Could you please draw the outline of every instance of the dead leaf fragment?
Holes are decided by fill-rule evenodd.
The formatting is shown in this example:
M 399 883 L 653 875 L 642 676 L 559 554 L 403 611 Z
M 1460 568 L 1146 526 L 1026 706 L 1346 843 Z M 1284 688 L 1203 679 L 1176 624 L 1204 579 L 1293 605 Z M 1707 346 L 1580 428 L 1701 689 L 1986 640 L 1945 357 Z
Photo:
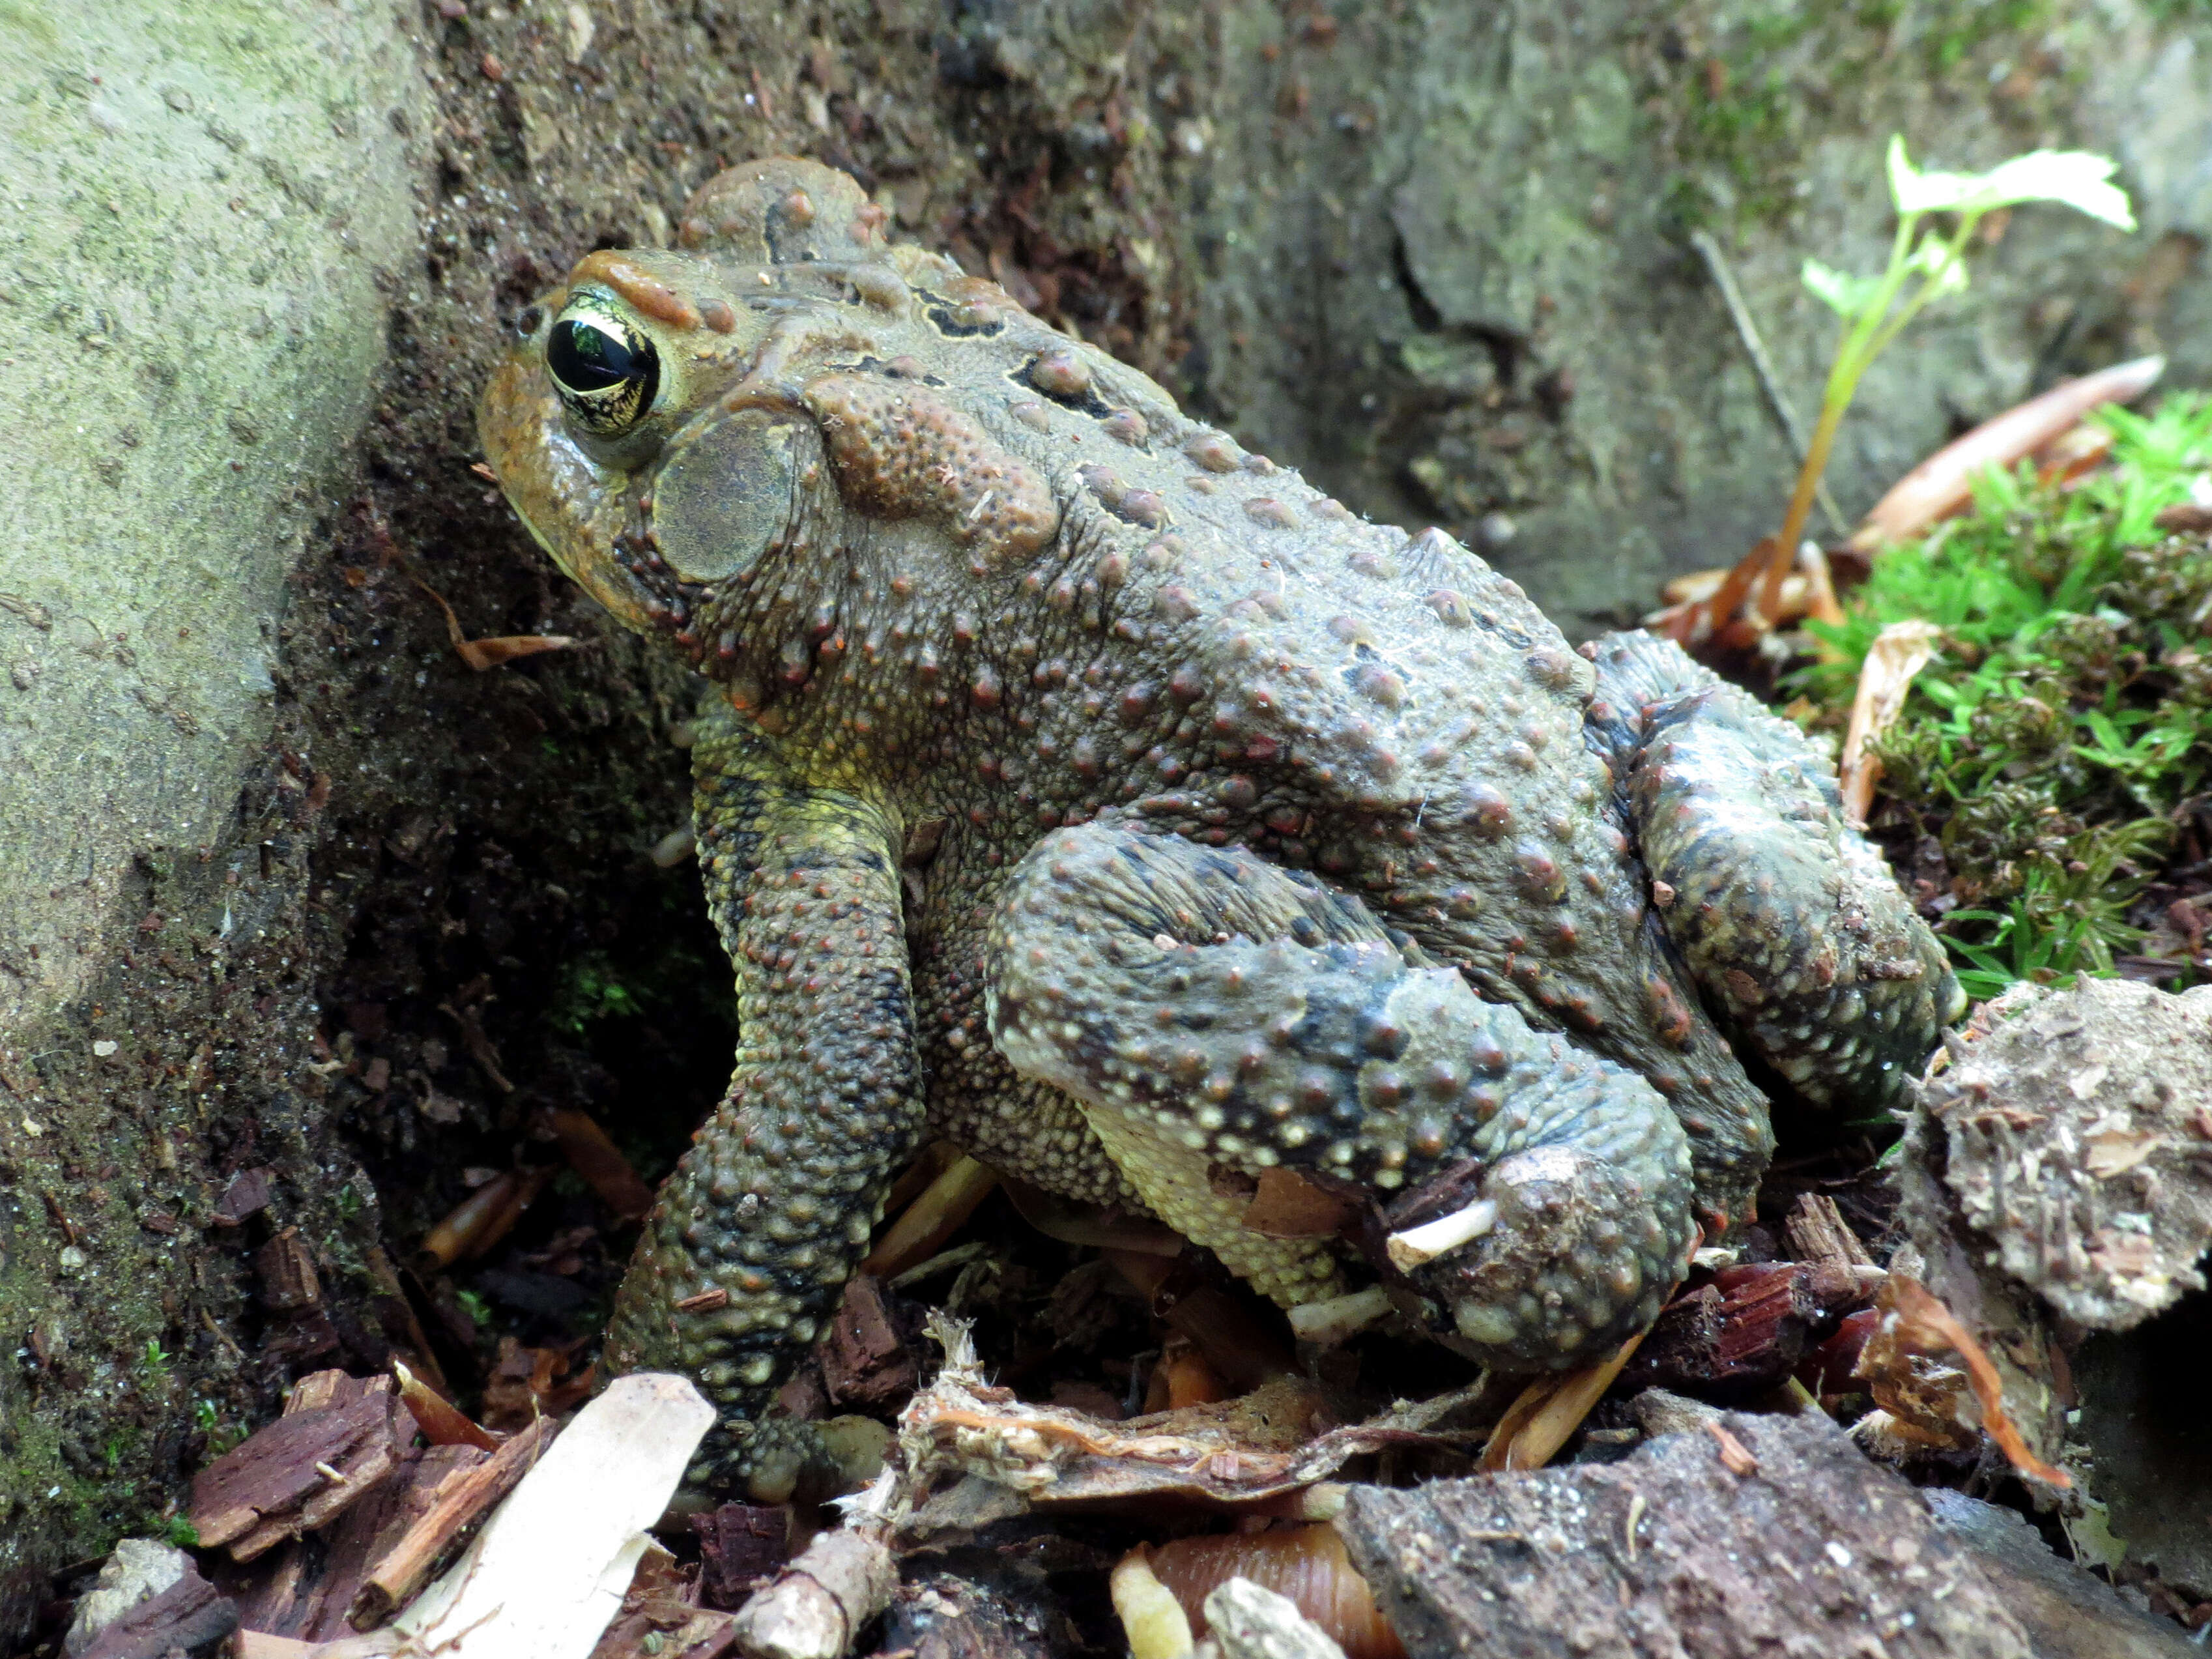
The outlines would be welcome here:
M 2115 1127 L 2100 1131 L 2088 1137 L 2084 1145 L 2084 1166 L 2095 1178 L 2108 1179 L 2140 1165 L 2163 1145 L 2160 1136 Z M 2147 1237 L 2143 1242 L 2148 1248 L 2151 1243 Z
M 1320 1394 L 1300 1376 L 1279 1376 L 1241 1398 L 1109 1423 L 1063 1407 L 1032 1405 L 986 1382 L 965 1325 L 934 1312 L 926 1328 L 946 1350 L 945 1365 L 900 1416 L 899 1443 L 906 1467 L 921 1488 L 973 1475 L 1040 1505 L 1144 1503 L 1172 1498 L 1210 1505 L 1245 1506 L 1297 1493 L 1334 1474 L 1350 1456 L 1388 1447 L 1457 1447 L 1471 1437 L 1432 1428 L 1475 1395 L 1472 1389 L 1391 1412 L 1364 1425 L 1338 1428 L 1327 1419 Z
M 495 1451 L 501 1442 L 474 1422 L 410 1370 L 404 1362 L 395 1356 L 391 1363 L 402 1400 L 430 1445 L 466 1444 L 488 1452 Z
M 1867 1379 L 1878 1404 L 1934 1439 L 1947 1425 L 1970 1437 L 1976 1427 L 1987 1433 L 2018 1471 L 2062 1490 L 2072 1486 L 2069 1475 L 2034 1455 L 2005 1409 L 2000 1374 L 1983 1347 L 1944 1304 L 1916 1279 L 1893 1270 L 1886 1280 L 1876 1308 L 1882 1316 L 1863 1355 L 1856 1374 Z M 1925 1382 L 1925 1363 L 1945 1352 L 1957 1356 L 1978 1413 L 1978 1423 L 1970 1419 L 1962 1395 L 1954 1389 L 1914 1388 L 1915 1382 Z
M 2128 403 L 2148 390 L 2164 371 L 2165 358 L 2154 356 L 2134 360 L 2063 383 L 1981 424 L 1919 463 L 1881 498 L 1850 540 L 1853 547 L 1869 551 L 1910 538 L 1967 504 L 1975 476 L 1990 468 L 2008 468 L 2058 439 L 2094 408 L 2106 403 Z
M 574 647 L 580 641 L 572 636 L 542 635 L 497 636 L 471 641 L 466 637 L 452 607 L 441 594 L 416 577 L 414 583 L 434 600 L 444 614 L 453 648 L 469 667 L 480 672 L 527 656 Z
M 1931 659 L 1942 630 L 1924 620 L 1905 620 L 1883 627 L 1865 654 L 1839 764 L 1839 785 L 1847 817 L 1852 823 L 1863 826 L 1881 773 L 1881 763 L 1868 753 L 1869 744 L 1899 720 L 1911 681 Z
M 1359 1209 L 1352 1201 L 1315 1185 L 1289 1169 L 1276 1165 L 1264 1170 L 1257 1178 L 1256 1188 L 1244 1212 L 1243 1224 L 1248 1230 L 1268 1237 L 1291 1239 L 1336 1237 L 1356 1218 Z
M 997 1173 L 963 1153 L 957 1157 L 893 1222 L 858 1269 L 881 1279 L 890 1279 L 936 1253 L 998 1184 Z

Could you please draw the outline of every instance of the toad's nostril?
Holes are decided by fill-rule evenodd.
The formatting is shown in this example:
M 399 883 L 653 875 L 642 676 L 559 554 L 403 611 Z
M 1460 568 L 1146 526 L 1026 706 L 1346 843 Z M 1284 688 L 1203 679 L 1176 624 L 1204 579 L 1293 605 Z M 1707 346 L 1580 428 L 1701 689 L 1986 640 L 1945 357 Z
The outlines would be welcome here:
M 518 336 L 527 340 L 535 336 L 542 325 L 545 315 L 544 307 L 532 304 L 514 319 L 514 326 Z

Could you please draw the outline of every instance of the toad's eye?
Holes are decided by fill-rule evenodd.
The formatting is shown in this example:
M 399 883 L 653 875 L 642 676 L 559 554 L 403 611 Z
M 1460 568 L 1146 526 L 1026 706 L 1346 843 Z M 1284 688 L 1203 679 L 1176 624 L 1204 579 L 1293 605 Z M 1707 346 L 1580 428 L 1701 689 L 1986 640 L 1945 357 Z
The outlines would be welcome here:
M 579 297 L 556 319 L 546 339 L 546 364 L 555 386 L 572 416 L 587 431 L 603 437 L 620 437 L 640 423 L 652 410 L 659 380 L 659 356 L 652 342 L 619 315 L 586 297 Z

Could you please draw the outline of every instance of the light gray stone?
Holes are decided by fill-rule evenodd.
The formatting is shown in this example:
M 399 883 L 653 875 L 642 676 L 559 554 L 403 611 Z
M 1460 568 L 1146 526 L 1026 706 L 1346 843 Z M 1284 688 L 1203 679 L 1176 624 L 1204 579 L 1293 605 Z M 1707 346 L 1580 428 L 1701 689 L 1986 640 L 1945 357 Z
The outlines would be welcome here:
M 105 1628 L 130 1609 L 176 1584 L 193 1565 L 191 1558 L 173 1546 L 149 1539 L 123 1539 L 101 1568 L 94 1589 L 80 1598 L 64 1643 L 64 1652 L 73 1656 L 84 1650 Z
M 385 307 L 377 279 L 411 256 L 416 236 L 401 127 L 422 121 L 424 89 L 394 0 L 295 5 L 224 0 L 185 6 L 115 0 L 100 5 L 0 7 L 0 371 L 9 389 L 8 466 L 0 470 L 0 1039 L 23 1031 L 85 988 L 99 967 L 131 857 L 157 848 L 191 849 L 220 840 L 242 760 L 267 734 L 284 579 L 366 409 L 382 362 Z

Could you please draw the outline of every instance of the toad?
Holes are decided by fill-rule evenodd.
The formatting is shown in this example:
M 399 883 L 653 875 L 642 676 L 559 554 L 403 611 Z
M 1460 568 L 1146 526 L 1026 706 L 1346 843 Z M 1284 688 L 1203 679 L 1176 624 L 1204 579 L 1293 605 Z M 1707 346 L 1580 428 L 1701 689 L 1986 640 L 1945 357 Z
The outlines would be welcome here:
M 1841 809 L 1828 762 L 1793 726 L 1650 635 L 1624 632 L 1575 650 L 1516 586 L 1444 533 L 1377 526 L 1182 410 L 1153 380 L 1030 315 L 995 284 L 884 235 L 884 216 L 846 175 L 805 161 L 767 160 L 724 172 L 689 204 L 675 248 L 595 252 L 526 314 L 481 403 L 481 438 L 511 503 L 553 559 L 621 621 L 691 665 L 714 689 L 694 746 L 696 842 L 708 906 L 734 971 L 740 1036 L 727 1093 L 660 1193 L 619 1295 L 608 1340 L 613 1366 L 687 1371 L 719 1407 L 690 1485 L 776 1495 L 805 1432 L 769 1413 L 780 1381 L 830 1318 L 900 1168 L 932 1136 L 1055 1194 L 1151 1212 L 1285 1306 L 1325 1299 L 1369 1277 L 1440 1339 L 1480 1361 L 1530 1372 L 1591 1359 L 1650 1322 L 1696 1247 L 1744 1220 L 1772 1144 L 1765 1091 L 1864 1112 L 1892 1104 L 1963 1000 L 1942 951 Z M 1288 1179 L 1351 1201 L 1342 1237 L 1283 1237 L 1245 1223 L 1256 1194 Z

